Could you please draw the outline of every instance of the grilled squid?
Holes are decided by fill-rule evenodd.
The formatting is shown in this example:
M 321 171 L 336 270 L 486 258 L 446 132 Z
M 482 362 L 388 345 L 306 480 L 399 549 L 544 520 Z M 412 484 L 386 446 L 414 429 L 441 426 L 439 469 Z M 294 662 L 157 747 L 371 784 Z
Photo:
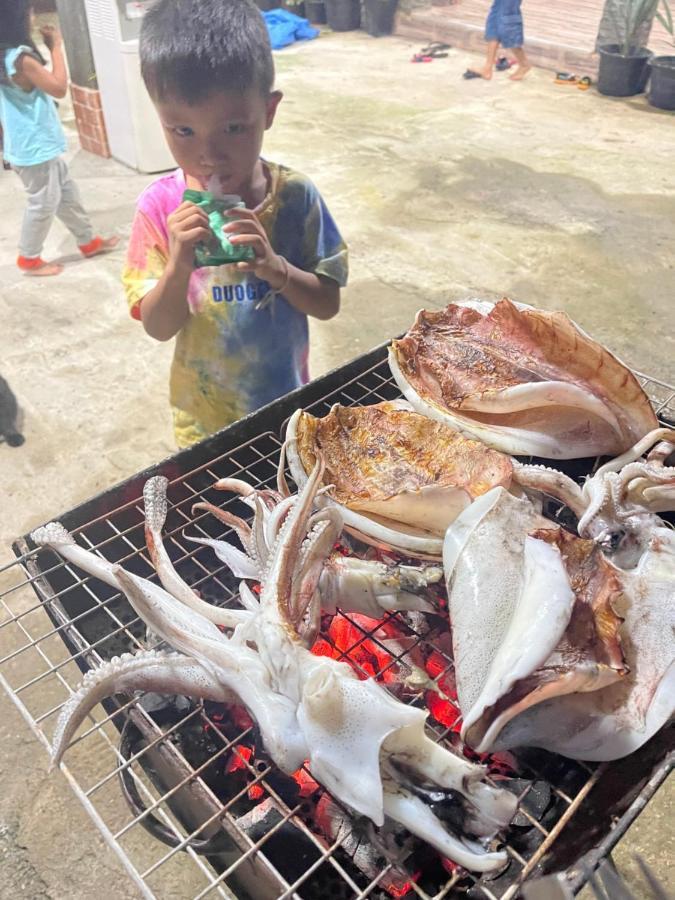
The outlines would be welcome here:
M 82 719 L 107 694 L 142 689 L 224 701 L 235 695 L 257 723 L 266 750 L 279 767 L 290 774 L 305 761 L 311 773 L 341 803 L 381 825 L 387 815 L 461 865 L 473 871 L 492 871 L 505 865 L 506 853 L 491 846 L 494 838 L 515 814 L 516 797 L 486 781 L 485 770 L 436 745 L 425 733 L 426 711 L 400 703 L 373 679 L 359 680 L 349 665 L 310 652 L 320 612 L 317 584 L 338 523 L 330 511 L 312 509 L 323 473 L 319 462 L 301 492 L 290 503 L 266 563 L 259 597 L 246 593 L 247 615 L 228 637 L 201 612 L 172 575 L 172 593 L 79 547 L 61 526 L 54 523 L 33 533 L 35 543 L 51 547 L 78 566 L 118 587 L 147 626 L 172 648 L 172 653 L 131 656 L 106 663 L 88 677 L 62 709 L 55 732 L 51 758 L 58 764 Z M 455 800 L 458 812 L 452 827 L 440 820 L 423 797 L 429 786 Z

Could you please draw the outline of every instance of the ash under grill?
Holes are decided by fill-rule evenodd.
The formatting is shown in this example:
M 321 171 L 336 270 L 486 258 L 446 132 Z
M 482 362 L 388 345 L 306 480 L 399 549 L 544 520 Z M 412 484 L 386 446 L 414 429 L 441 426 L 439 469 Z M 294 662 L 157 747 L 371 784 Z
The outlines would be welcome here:
M 520 797 L 519 813 L 506 834 L 509 863 L 505 871 L 482 879 L 456 868 L 405 832 L 391 828 L 376 832 L 367 821 L 351 818 L 304 770 L 287 777 L 271 765 L 244 710 L 147 694 L 139 699 L 116 697 L 95 710 L 66 756 L 64 770 L 77 794 L 145 898 L 162 896 L 166 884 L 186 897 L 297 898 L 304 900 L 468 897 L 477 900 L 510 900 L 528 876 L 565 869 L 575 889 L 615 843 L 667 775 L 673 730 L 664 730 L 634 755 L 612 764 L 584 765 L 534 749 L 487 759 L 493 779 L 511 776 L 511 787 Z M 142 491 L 146 478 L 159 473 L 170 479 L 165 545 L 179 573 L 209 602 L 239 607 L 237 582 L 208 548 L 187 541 L 183 534 L 231 539 L 231 532 L 209 514 L 192 515 L 192 504 L 205 500 L 245 516 L 247 511 L 235 497 L 227 501 L 211 487 L 219 477 L 240 477 L 257 486 L 273 485 L 284 423 L 298 406 L 323 416 L 336 401 L 346 406 L 397 398 L 383 346 L 269 406 L 211 438 L 58 517 L 82 545 L 144 577 L 156 577 L 145 550 Z M 48 745 L 60 708 L 85 671 L 114 656 L 141 648 L 146 630 L 123 596 L 46 550 L 37 551 L 25 537 L 13 545 L 18 561 L 0 570 L 0 680 L 43 744 Z M 390 615 L 381 622 L 340 614 L 323 619 L 321 651 L 346 660 L 365 676 L 374 675 L 397 692 L 399 699 L 429 708 L 430 735 L 449 746 L 457 743 L 457 710 L 452 702 L 453 672 L 444 620 L 418 615 Z M 638 375 L 663 421 L 675 421 L 675 388 Z M 591 472 L 593 460 L 565 466 L 575 478 Z

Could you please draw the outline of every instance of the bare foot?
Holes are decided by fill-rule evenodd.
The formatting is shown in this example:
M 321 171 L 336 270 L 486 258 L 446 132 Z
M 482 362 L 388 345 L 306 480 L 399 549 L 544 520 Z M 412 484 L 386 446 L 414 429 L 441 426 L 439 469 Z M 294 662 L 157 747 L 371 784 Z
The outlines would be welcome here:
M 119 242 L 119 236 L 114 236 L 107 238 L 95 237 L 89 244 L 80 246 L 79 248 L 83 255 L 88 258 L 111 251 L 116 247 Z
M 45 263 L 34 268 L 23 270 L 23 275 L 34 277 L 40 277 L 55 276 L 61 274 L 63 270 L 63 266 L 55 263 Z
M 111 250 L 115 248 L 118 244 L 120 240 L 119 236 L 111 236 L 111 237 L 103 239 L 103 246 L 105 250 Z
M 493 67 L 487 66 L 482 69 L 470 70 L 473 71 L 482 78 L 486 80 L 491 80 L 493 75 L 492 68 Z
M 513 74 L 509 76 L 510 80 L 517 81 L 523 80 L 524 78 L 530 70 L 532 66 L 519 66 Z

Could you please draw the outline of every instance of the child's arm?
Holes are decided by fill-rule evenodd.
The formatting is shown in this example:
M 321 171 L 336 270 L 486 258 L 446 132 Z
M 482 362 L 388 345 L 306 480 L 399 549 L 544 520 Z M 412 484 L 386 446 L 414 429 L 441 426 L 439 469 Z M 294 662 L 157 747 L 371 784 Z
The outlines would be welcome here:
M 169 235 L 169 257 L 165 270 L 156 286 L 145 295 L 140 304 L 140 317 L 146 332 L 157 341 L 168 341 L 178 333 L 189 317 L 187 294 L 190 276 L 194 268 L 194 250 L 196 242 L 209 239 L 208 217 L 205 212 L 190 202 L 183 202 L 167 219 Z
M 60 31 L 52 26 L 45 26 L 41 30 L 45 43 L 51 54 L 53 70 L 50 72 L 39 60 L 27 53 L 23 54 L 17 62 L 17 73 L 33 87 L 40 89 L 51 96 L 58 99 L 65 97 L 67 92 L 68 80 L 63 49 L 63 41 Z
M 262 266 L 256 264 L 255 271 L 258 276 L 269 282 L 272 289 L 279 290 L 291 305 L 301 313 L 322 320 L 328 320 L 338 314 L 340 306 L 340 286 L 332 279 L 307 272 L 294 266 L 275 254 L 277 262 L 264 270 Z M 240 264 L 241 267 L 248 264 Z
M 236 266 L 243 271 L 254 271 L 258 277 L 268 281 L 273 290 L 280 290 L 288 302 L 300 312 L 324 320 L 330 319 L 338 313 L 340 305 L 340 287 L 332 278 L 320 276 L 293 266 L 275 252 L 271 246 L 268 238 L 255 213 L 250 210 L 237 208 L 227 212 L 238 220 L 224 227 L 232 244 L 251 246 L 256 254 L 255 261 L 248 263 L 240 263 Z

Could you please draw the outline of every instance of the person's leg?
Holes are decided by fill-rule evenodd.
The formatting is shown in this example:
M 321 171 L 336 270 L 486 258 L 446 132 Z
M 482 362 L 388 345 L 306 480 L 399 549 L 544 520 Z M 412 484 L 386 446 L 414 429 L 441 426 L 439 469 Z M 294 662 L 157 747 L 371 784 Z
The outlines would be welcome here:
M 494 66 L 495 65 L 499 46 L 499 41 L 495 40 L 488 41 L 485 65 L 481 69 L 471 70 L 476 72 L 484 79 L 489 80 L 492 78 Z
M 488 80 L 492 78 L 493 71 L 497 56 L 499 45 L 498 26 L 503 0 L 493 0 L 486 20 L 485 33 L 485 39 L 487 43 L 486 60 L 483 67 L 469 70 Z
M 57 161 L 61 192 L 61 200 L 56 212 L 57 216 L 74 236 L 78 245 L 87 245 L 93 240 L 94 236 L 93 228 L 88 215 L 82 205 L 78 188 L 70 176 L 67 165 L 61 157 Z
M 531 66 L 523 48 L 521 47 L 515 47 L 511 49 L 511 51 L 516 59 L 518 66 L 515 72 L 509 76 L 510 79 L 516 81 L 522 80 L 530 70 Z
M 18 265 L 26 274 L 46 276 L 60 274 L 63 266 L 45 263 L 41 258 L 41 254 L 45 240 L 60 201 L 60 187 L 57 169 L 54 164 L 55 160 L 34 166 L 14 167 L 24 185 L 27 197 L 27 203 L 20 232 Z
M 103 253 L 114 248 L 119 241 L 119 237 L 104 238 L 95 235 L 90 219 L 81 202 L 79 189 L 71 177 L 65 161 L 58 159 L 61 184 L 61 202 L 56 213 L 58 217 L 74 235 L 81 253 L 88 257 Z
M 499 35 L 503 46 L 510 48 L 518 64 L 516 71 L 509 76 L 511 80 L 518 81 L 523 79 L 531 67 L 524 50 L 524 27 L 521 9 L 521 0 L 504 0 L 503 13 L 500 23 Z

